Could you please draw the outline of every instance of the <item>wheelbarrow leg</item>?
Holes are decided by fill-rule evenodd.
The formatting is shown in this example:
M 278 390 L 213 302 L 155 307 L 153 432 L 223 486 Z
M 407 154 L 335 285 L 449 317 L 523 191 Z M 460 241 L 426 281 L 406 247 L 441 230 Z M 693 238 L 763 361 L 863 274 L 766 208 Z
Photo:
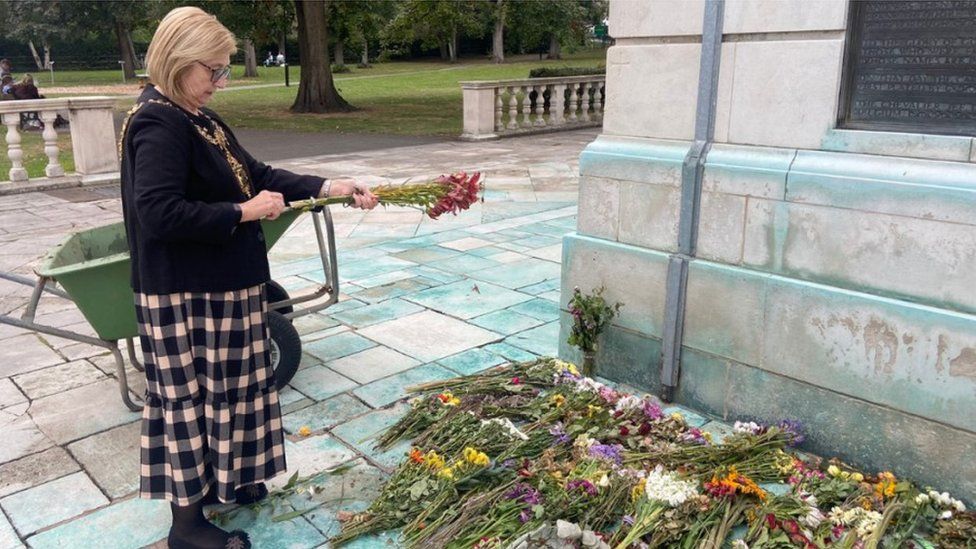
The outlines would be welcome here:
M 144 366 L 138 359 L 135 352 L 133 338 L 130 337 L 126 339 L 128 357 L 131 363 L 136 370 L 140 372 L 144 372 L 145 370 Z
M 136 399 L 140 404 L 136 404 L 130 396 L 126 372 L 123 356 L 117 346 L 113 346 L 111 350 L 116 362 L 121 397 L 124 404 L 132 411 L 136 412 L 141 411 L 143 407 L 141 399 Z

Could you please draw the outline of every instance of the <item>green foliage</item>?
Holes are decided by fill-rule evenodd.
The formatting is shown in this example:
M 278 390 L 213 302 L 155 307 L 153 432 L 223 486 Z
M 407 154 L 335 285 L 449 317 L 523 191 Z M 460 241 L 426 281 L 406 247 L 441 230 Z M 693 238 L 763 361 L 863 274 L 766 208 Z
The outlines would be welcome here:
M 584 295 L 578 287 L 574 289 L 573 295 L 568 304 L 569 311 L 573 318 L 573 325 L 567 343 L 578 347 L 583 353 L 596 351 L 598 337 L 618 312 L 622 304 L 609 305 L 603 297 L 604 287 L 594 290 L 593 293 Z
M 451 53 L 451 60 L 455 59 L 457 43 L 461 37 L 481 37 L 490 32 L 491 4 L 476 0 L 404 0 L 398 4 L 398 11 L 383 33 L 384 47 L 396 49 L 417 41 L 423 48 L 430 48 L 446 46 Z
M 587 67 L 537 67 L 529 71 L 529 78 L 567 77 L 572 76 L 581 76 L 605 74 L 606 69 L 604 65 Z
M 353 70 L 348 66 L 344 64 L 331 64 L 331 71 L 333 74 L 342 73 L 349 73 Z

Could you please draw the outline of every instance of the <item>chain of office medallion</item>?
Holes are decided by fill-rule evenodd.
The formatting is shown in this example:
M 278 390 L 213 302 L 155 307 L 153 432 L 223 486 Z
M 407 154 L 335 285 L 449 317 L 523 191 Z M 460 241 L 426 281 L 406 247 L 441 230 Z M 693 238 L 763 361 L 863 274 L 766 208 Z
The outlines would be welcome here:
M 204 140 L 218 148 L 223 154 L 236 179 L 243 194 L 249 199 L 253 196 L 250 177 L 245 168 L 237 158 L 231 152 L 226 134 L 220 124 L 204 115 L 213 125 L 213 134 L 191 120 L 190 121 L 199 134 Z M 133 115 L 146 103 L 138 103 L 128 111 L 122 125 L 118 147 L 120 160 L 123 154 L 123 144 L 129 122 Z M 149 99 L 148 103 L 160 104 L 179 109 L 167 101 L 155 99 Z

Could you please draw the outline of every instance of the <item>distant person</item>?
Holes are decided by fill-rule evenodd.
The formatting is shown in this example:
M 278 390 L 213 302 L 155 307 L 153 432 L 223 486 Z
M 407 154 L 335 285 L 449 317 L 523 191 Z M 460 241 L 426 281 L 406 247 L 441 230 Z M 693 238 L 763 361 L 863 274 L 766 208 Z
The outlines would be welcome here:
M 9 59 L 3 58 L 5 59 L 0 59 L 0 78 L 10 75 L 12 79 L 12 67 L 11 63 Z
M 285 56 L 283 52 L 284 51 L 279 51 L 276 58 L 276 63 L 277 61 L 278 66 L 282 66 L 285 64 L 286 60 Z
M 264 64 L 265 67 L 269 67 L 275 65 L 276 63 L 275 57 L 271 51 L 268 51 L 268 55 L 263 64 Z
M 19 83 L 11 85 L 11 94 L 18 100 L 43 99 L 44 97 L 39 94 L 39 90 L 34 83 L 33 77 L 29 74 L 26 74 Z
M 4 74 L 2 77 L 2 81 L 0 81 L 0 93 L 3 97 L 3 99 L 13 99 L 12 92 L 12 88 L 14 84 L 13 77 L 9 74 Z
M 33 77 L 29 74 L 25 74 L 21 81 L 11 86 L 11 95 L 14 100 L 21 100 L 42 99 L 45 97 L 40 94 L 38 89 L 34 83 Z M 42 129 L 43 125 L 37 112 L 23 112 L 20 116 L 20 125 L 21 129 Z

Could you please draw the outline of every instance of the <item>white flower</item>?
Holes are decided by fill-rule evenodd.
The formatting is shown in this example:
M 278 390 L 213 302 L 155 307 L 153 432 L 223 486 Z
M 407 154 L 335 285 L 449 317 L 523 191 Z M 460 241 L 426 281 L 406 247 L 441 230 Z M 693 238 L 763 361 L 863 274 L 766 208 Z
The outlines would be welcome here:
M 941 513 L 938 518 L 941 520 L 947 520 L 952 518 L 952 512 L 947 510 Z
M 736 421 L 733 426 L 733 431 L 736 433 L 757 434 L 762 431 L 762 427 L 754 422 L 744 422 Z
M 643 399 L 633 395 L 629 395 L 619 399 L 615 407 L 615 412 L 628 411 L 642 407 L 644 403 Z
M 482 426 L 487 426 L 492 424 L 501 426 L 505 432 L 507 432 L 512 438 L 516 438 L 524 441 L 530 439 L 527 435 L 521 431 L 507 418 L 492 418 L 488 420 L 481 420 Z
M 597 484 L 600 487 L 608 487 L 610 484 L 609 478 L 608 478 L 607 474 L 603 474 L 603 475 L 599 480 Z
M 926 504 L 930 501 L 930 497 L 926 494 L 924 493 L 920 493 L 920 494 L 916 496 L 915 501 L 917 504 L 922 505 Z
M 664 470 L 663 466 L 659 465 L 648 474 L 645 485 L 645 493 L 649 500 L 665 502 L 672 507 L 676 507 L 698 494 L 695 482 L 682 480 L 675 473 Z
M 573 446 L 583 450 L 587 450 L 594 444 L 598 442 L 590 437 L 584 433 L 578 436 L 575 440 Z
M 875 511 L 869 511 L 859 507 L 852 508 L 846 510 L 840 507 L 834 507 L 829 514 L 829 518 L 832 524 L 839 526 L 849 526 L 855 528 L 858 536 L 863 539 L 871 535 L 880 523 L 882 515 Z
M 740 539 L 737 539 L 732 542 L 731 547 L 733 549 L 749 549 L 749 547 L 747 543 Z
M 955 500 L 953 506 L 956 511 L 961 513 L 966 511 L 966 507 L 964 503 L 963 502 L 959 500 Z

